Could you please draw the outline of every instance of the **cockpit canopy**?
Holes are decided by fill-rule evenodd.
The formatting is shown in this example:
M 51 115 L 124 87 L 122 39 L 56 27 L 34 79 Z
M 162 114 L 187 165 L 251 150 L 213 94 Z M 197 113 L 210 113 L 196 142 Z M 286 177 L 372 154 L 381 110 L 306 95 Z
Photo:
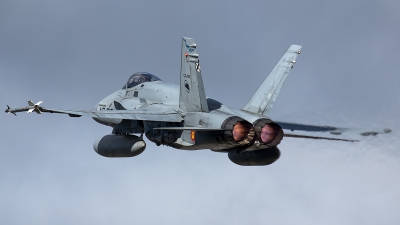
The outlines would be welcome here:
M 128 80 L 126 84 L 124 85 L 122 89 L 125 89 L 133 87 L 141 83 L 148 82 L 161 81 L 161 79 L 154 75 L 150 73 L 144 72 L 139 72 L 134 74 L 128 79 Z

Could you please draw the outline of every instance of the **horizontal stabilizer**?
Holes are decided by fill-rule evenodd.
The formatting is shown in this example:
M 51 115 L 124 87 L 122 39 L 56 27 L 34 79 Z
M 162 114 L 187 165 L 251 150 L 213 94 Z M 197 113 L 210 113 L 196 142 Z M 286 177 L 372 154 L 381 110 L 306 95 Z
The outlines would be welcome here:
M 363 136 L 375 136 L 379 134 L 386 134 L 391 132 L 393 130 L 387 128 L 382 131 L 374 131 L 358 129 L 346 128 L 342 128 L 330 126 L 323 126 L 311 125 L 295 123 L 286 122 L 274 121 L 284 130 L 298 131 L 317 132 L 328 132 L 335 135 L 340 135 L 343 133 L 357 133 Z
M 284 134 L 285 137 L 301 138 L 310 139 L 328 140 L 340 141 L 355 142 L 359 142 L 359 140 L 340 139 L 338 138 L 321 137 L 315 136 L 301 135 L 291 134 Z
M 337 133 L 347 130 L 345 129 L 329 126 L 322 126 L 310 125 L 294 123 L 285 122 L 275 121 L 276 123 L 280 125 L 282 129 L 286 130 L 297 131 L 301 131 L 320 132 L 337 132 Z

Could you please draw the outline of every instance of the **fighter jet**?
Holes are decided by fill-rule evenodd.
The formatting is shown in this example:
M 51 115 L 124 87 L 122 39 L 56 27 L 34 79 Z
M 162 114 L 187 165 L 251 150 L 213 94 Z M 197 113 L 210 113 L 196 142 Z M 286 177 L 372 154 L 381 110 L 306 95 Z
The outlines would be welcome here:
M 283 130 L 316 132 L 326 132 L 337 135 L 348 130 L 330 126 L 320 126 L 274 121 L 268 116 L 289 73 L 295 64 L 302 47 L 298 45 L 291 45 L 284 54 L 245 106 L 241 109 L 231 108 L 212 98 L 206 96 L 197 48 L 193 38 L 182 38 L 181 55 L 180 85 L 169 84 L 162 81 L 159 77 L 147 72 L 140 72 L 133 74 L 121 88 L 100 101 L 93 110 L 76 110 L 45 108 L 41 106 L 41 101 L 35 104 L 30 100 L 27 107 L 17 108 L 11 108 L 7 105 L 6 113 L 26 112 L 67 114 L 71 117 L 89 116 L 101 124 L 112 127 L 112 133 L 98 139 L 93 145 L 94 150 L 99 154 L 106 157 L 132 157 L 140 154 L 146 149 L 146 144 L 143 138 L 143 134 L 158 146 L 164 145 L 183 150 L 192 150 L 209 149 L 213 151 L 227 153 L 229 159 L 236 164 L 244 166 L 257 166 L 268 165 L 276 161 L 280 156 L 280 151 L 277 147 L 284 137 L 320 139 L 336 141 L 357 141 L 345 139 L 284 133 Z M 364 136 L 390 132 L 389 129 L 382 132 L 362 132 Z

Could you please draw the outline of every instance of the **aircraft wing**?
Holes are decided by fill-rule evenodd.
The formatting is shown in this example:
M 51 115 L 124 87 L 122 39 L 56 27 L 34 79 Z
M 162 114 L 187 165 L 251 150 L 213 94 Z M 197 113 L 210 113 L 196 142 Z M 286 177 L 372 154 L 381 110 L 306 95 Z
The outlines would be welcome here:
M 166 110 L 160 110 L 159 108 L 153 107 L 151 107 L 155 109 L 153 110 L 146 109 L 128 110 L 122 110 L 100 111 L 95 111 L 91 112 L 96 116 L 91 117 L 108 118 L 124 119 L 135 120 L 158 121 L 169 122 L 181 122 L 183 119 L 176 111 L 172 109 Z
M 138 108 L 134 110 L 80 110 L 60 109 L 56 109 L 40 107 L 38 103 L 27 107 L 19 108 L 12 108 L 8 107 L 5 112 L 8 113 L 13 113 L 15 116 L 17 112 L 21 112 L 26 111 L 30 113 L 34 111 L 39 114 L 46 113 L 54 113 L 67 114 L 72 117 L 89 116 L 95 118 L 125 119 L 134 120 L 162 121 L 165 122 L 181 122 L 183 119 L 176 109 L 161 104 L 157 104 L 147 105 L 143 107 Z

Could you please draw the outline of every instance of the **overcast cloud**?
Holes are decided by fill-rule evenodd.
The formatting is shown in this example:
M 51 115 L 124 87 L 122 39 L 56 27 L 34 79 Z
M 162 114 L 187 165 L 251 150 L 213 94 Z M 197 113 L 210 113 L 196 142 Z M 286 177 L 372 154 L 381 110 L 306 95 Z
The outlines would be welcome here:
M 400 189 L 399 90 L 400 79 L 398 65 L 400 30 L 400 2 L 388 0 L 380 1 L 254 1 L 250 3 L 226 1 L 41 1 L 2 0 L 0 6 L 0 106 L 25 106 L 27 100 L 43 101 L 43 106 L 70 109 L 90 109 L 105 96 L 122 87 L 131 74 L 138 71 L 151 72 L 167 82 L 179 84 L 181 37 L 195 37 L 202 64 L 203 78 L 207 94 L 232 107 L 243 107 L 291 43 L 302 45 L 303 49 L 274 107 L 271 117 L 276 120 L 345 127 L 378 129 L 391 128 L 393 133 L 376 137 L 363 137 L 350 133 L 344 137 L 361 139 L 360 143 L 306 140 L 286 138 L 279 145 L 283 155 L 276 163 L 265 167 L 242 167 L 231 163 L 226 154 L 215 153 L 208 150 L 191 152 L 156 146 L 148 141 L 146 150 L 139 156 L 127 159 L 110 159 L 97 155 L 91 146 L 95 140 L 111 132 L 111 128 L 96 123 L 90 118 L 72 118 L 61 115 L 2 115 L 0 171 L 0 224 L 336 224 L 399 224 Z

